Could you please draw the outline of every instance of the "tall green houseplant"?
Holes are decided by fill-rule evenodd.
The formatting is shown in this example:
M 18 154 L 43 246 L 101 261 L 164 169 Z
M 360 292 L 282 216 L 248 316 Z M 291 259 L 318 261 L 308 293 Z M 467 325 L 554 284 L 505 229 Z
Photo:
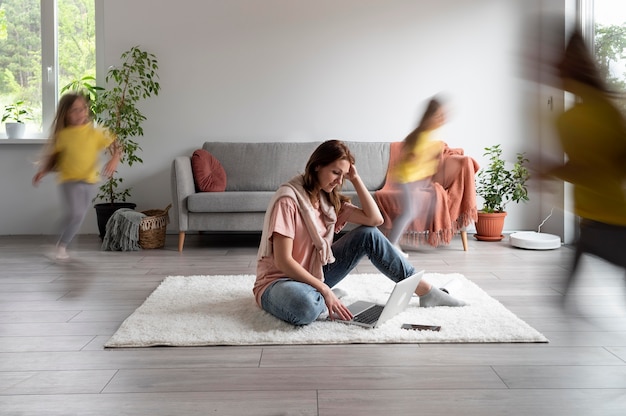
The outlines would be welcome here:
M 139 102 L 152 96 L 157 96 L 160 90 L 160 85 L 158 81 L 158 62 L 155 55 L 142 50 L 137 45 L 121 54 L 121 65 L 112 67 L 108 71 L 105 79 L 107 88 L 96 86 L 94 77 L 88 76 L 75 80 L 64 86 L 61 92 L 71 90 L 83 92 L 90 100 L 90 107 L 96 123 L 109 129 L 117 138 L 122 150 L 121 163 L 130 166 L 136 163 L 144 163 L 138 153 L 141 149 L 135 138 L 143 135 L 142 123 L 147 119 L 138 108 Z M 131 188 L 119 189 L 124 180 L 116 174 L 101 185 L 95 199 L 109 203 L 124 202 L 130 195 Z
M 120 163 L 125 163 L 131 166 L 135 163 L 144 163 L 137 153 L 142 149 L 135 139 L 143 134 L 142 123 L 147 119 L 138 108 L 138 104 L 141 100 L 158 95 L 160 88 L 158 80 L 158 63 L 155 55 L 142 50 L 137 45 L 121 54 L 121 65 L 109 68 L 105 79 L 108 87 L 99 93 L 93 106 L 97 123 L 107 128 L 117 136 L 122 152 Z M 96 198 L 107 202 L 114 203 L 118 201 L 125 201 L 130 195 L 130 188 L 118 190 L 119 186 L 124 180 L 116 174 L 101 185 Z

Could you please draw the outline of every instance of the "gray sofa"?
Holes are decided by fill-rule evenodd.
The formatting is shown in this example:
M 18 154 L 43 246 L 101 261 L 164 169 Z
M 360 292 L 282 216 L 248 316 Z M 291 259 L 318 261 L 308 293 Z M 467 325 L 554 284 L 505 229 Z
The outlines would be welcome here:
M 179 233 L 178 250 L 182 252 L 186 232 L 261 232 L 266 209 L 273 194 L 280 185 L 303 171 L 310 155 L 321 142 L 275 142 L 253 143 L 219 142 L 205 142 L 202 147 L 219 160 L 226 172 L 227 184 L 224 192 L 197 192 L 195 187 L 190 156 L 181 156 L 174 159 L 171 169 L 171 188 L 173 204 L 172 213 L 173 221 Z M 373 193 L 384 185 L 390 153 L 390 142 L 346 142 L 356 158 L 356 166 L 368 190 Z M 344 193 L 352 197 L 355 204 L 360 204 L 351 183 L 347 180 L 343 188 Z

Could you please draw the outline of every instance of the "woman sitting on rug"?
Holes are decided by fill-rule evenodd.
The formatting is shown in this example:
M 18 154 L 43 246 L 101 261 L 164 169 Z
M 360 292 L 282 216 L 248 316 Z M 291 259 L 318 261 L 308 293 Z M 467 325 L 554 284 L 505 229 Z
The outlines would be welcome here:
M 280 187 L 272 199 L 266 212 L 260 246 L 258 252 L 257 277 L 253 290 L 257 303 L 267 312 L 289 323 L 296 325 L 305 325 L 314 321 L 327 309 L 331 318 L 336 317 L 345 320 L 352 319 L 352 314 L 331 289 L 343 279 L 366 254 L 379 271 L 396 283 L 416 273 L 415 268 L 401 256 L 389 241 L 376 227 L 383 223 L 383 218 L 374 200 L 363 183 L 355 166 L 355 160 L 345 143 L 337 140 L 330 140 L 321 144 L 310 157 L 303 174 L 295 177 Z M 422 280 L 415 291 L 422 307 L 447 306 L 462 306 L 466 304 Z M 351 181 L 363 206 L 358 208 L 339 192 L 344 178 Z M 347 222 L 361 225 L 333 242 L 334 234 L 339 232 Z

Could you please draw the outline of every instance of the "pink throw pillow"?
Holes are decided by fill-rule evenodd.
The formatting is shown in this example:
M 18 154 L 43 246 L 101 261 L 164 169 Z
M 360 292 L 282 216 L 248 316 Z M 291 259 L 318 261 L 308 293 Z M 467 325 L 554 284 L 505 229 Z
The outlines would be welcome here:
M 194 180 L 197 190 L 203 192 L 221 192 L 225 190 L 227 181 L 226 180 L 226 173 L 220 162 L 209 152 L 203 149 L 199 149 L 193 152 L 191 159 L 191 163 Z

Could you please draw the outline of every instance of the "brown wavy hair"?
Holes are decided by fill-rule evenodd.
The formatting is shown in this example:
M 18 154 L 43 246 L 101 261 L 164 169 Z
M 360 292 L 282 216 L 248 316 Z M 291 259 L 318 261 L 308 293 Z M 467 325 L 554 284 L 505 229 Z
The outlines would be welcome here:
M 67 116 L 70 109 L 77 99 L 83 99 L 89 108 L 90 101 L 89 97 L 81 92 L 68 92 L 63 95 L 60 99 L 58 105 L 57 110 L 51 129 L 51 137 L 56 139 L 58 132 L 67 127 Z M 91 111 L 90 116 L 91 118 Z
M 406 150 L 412 150 L 414 147 L 421 133 L 430 129 L 431 123 L 431 119 L 439 109 L 443 107 L 443 103 L 441 98 L 437 97 L 432 97 L 429 101 L 422 117 L 418 125 L 404 140 L 403 148 Z
M 608 87 L 591 51 L 586 44 L 583 36 L 579 31 L 575 31 L 570 37 L 560 61 L 556 64 L 559 74 L 562 78 L 569 78 L 590 86 L 603 92 L 609 93 L 613 93 Z
M 319 184 L 317 173 L 317 169 L 328 165 L 338 160 L 345 160 L 352 164 L 356 163 L 353 155 L 346 144 L 342 141 L 333 139 L 324 142 L 317 147 L 311 155 L 306 165 L 305 171 L 303 174 L 303 187 L 311 197 L 314 188 Z M 334 188 L 331 193 L 327 193 L 321 189 L 320 192 L 326 194 L 328 200 L 333 206 L 336 212 L 338 212 L 343 202 L 350 201 L 350 198 L 340 193 L 341 189 L 341 185 Z

